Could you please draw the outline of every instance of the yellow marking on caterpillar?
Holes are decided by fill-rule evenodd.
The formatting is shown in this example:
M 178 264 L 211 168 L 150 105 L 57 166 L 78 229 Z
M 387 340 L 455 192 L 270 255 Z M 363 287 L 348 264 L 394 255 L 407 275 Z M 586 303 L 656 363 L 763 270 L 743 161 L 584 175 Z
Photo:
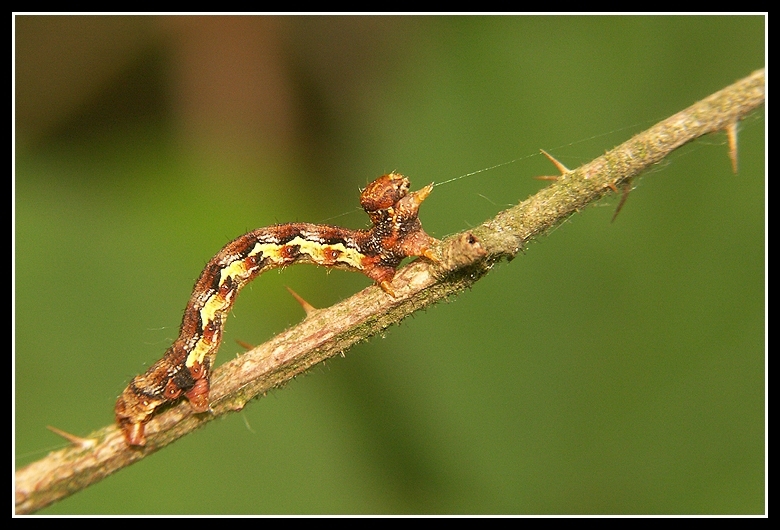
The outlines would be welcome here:
M 282 249 L 289 246 L 298 246 L 301 253 L 307 255 L 315 263 L 322 264 L 326 264 L 327 260 L 325 256 L 325 251 L 331 249 L 339 251 L 340 255 L 335 261 L 362 271 L 362 262 L 363 254 L 356 250 L 348 247 L 341 243 L 333 244 L 324 244 L 308 240 L 300 236 L 296 237 L 284 244 L 278 244 L 270 243 L 262 244 L 258 243 L 254 248 L 251 254 L 256 254 L 262 252 L 263 257 L 267 257 L 276 263 L 283 262 Z
M 297 237 L 288 244 L 293 244 L 300 245 L 300 251 L 309 255 L 317 263 L 326 263 L 325 251 L 330 249 L 338 251 L 340 253 L 335 261 L 345 264 L 355 269 L 362 270 L 362 262 L 363 254 L 354 249 L 347 248 L 341 243 L 327 245 L 314 242 L 308 241 L 299 237 Z
M 342 243 L 328 245 L 307 240 L 298 236 L 284 244 L 266 243 L 257 243 L 248 256 L 260 254 L 274 264 L 278 265 L 284 262 L 282 251 L 287 246 L 298 246 L 300 253 L 309 257 L 314 263 L 323 264 L 327 263 L 325 252 L 329 250 L 334 250 L 340 252 L 335 261 L 357 269 L 362 269 L 361 260 L 363 256 L 359 251 L 345 247 Z M 200 311 L 201 321 L 204 326 L 209 322 L 213 321 L 218 313 L 228 308 L 231 304 L 230 300 L 225 300 L 215 292 L 206 302 Z M 244 259 L 238 259 L 223 268 L 220 272 L 220 286 L 229 277 L 241 284 L 247 280 L 248 272 L 244 263 Z M 204 358 L 212 348 L 212 344 L 208 343 L 201 337 L 187 357 L 185 365 L 190 368 L 197 363 L 202 364 Z

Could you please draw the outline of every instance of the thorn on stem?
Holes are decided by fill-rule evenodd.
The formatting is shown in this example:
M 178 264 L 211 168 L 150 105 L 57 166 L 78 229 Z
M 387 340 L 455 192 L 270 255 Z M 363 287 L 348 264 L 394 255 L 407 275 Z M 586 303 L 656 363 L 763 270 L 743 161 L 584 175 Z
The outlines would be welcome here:
M 563 175 L 571 172 L 566 166 L 544 150 L 540 149 L 540 152 L 548 158 L 557 168 L 561 173 Z
M 255 346 L 249 343 L 242 341 L 238 339 L 234 339 L 236 343 L 243 348 L 248 351 L 249 350 L 254 349 Z
M 623 185 L 622 190 L 622 195 L 619 203 L 610 222 L 613 223 L 617 216 L 623 207 L 626 201 L 631 190 L 631 184 L 630 180 L 626 180 Z M 614 184 L 610 186 L 613 190 L 617 191 Z
M 396 294 L 392 288 L 391 282 L 386 280 L 384 280 L 379 283 L 379 287 L 386 293 L 391 296 L 391 297 L 396 298 Z
M 90 448 L 96 445 L 97 440 L 93 439 L 83 438 L 77 436 L 66 432 L 55 427 L 46 425 L 46 427 L 52 432 L 66 439 L 72 444 L 84 449 Z
M 304 299 L 289 287 L 285 287 L 288 291 L 298 302 L 302 307 L 308 316 L 317 311 L 317 308 L 316 308 L 310 304 Z
M 539 151 L 546 157 L 554 164 L 561 174 L 561 176 L 571 172 L 566 166 L 556 159 L 551 155 L 542 149 Z M 551 180 L 553 181 L 558 180 L 559 176 L 539 176 L 534 178 L 538 180 Z
M 726 126 L 725 130 L 727 134 L 728 141 L 729 147 L 729 156 L 731 160 L 733 171 L 736 175 L 738 171 L 737 154 L 737 121 L 735 121 Z

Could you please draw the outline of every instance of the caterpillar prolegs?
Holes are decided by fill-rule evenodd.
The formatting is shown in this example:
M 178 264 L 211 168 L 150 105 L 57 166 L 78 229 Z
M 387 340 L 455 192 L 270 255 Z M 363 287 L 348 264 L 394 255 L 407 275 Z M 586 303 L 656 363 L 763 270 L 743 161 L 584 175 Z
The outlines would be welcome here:
M 410 194 L 408 178 L 396 173 L 390 173 L 375 180 L 361 192 L 360 203 L 372 222 L 371 228 L 354 230 L 335 226 L 304 223 L 287 223 L 256 229 L 229 242 L 208 262 L 196 282 L 184 312 L 179 335 L 163 356 L 144 373 L 133 378 L 116 402 L 115 409 L 116 420 L 129 446 L 145 446 L 145 426 L 159 407 L 184 395 L 195 412 L 209 411 L 209 385 L 211 369 L 222 338 L 225 321 L 239 291 L 246 284 L 267 270 L 297 263 L 309 263 L 361 272 L 375 281 L 386 292 L 392 296 L 391 282 L 403 258 L 421 256 L 435 261 L 432 249 L 436 240 L 424 232 L 418 217 L 418 209 L 432 190 L 432 184 Z

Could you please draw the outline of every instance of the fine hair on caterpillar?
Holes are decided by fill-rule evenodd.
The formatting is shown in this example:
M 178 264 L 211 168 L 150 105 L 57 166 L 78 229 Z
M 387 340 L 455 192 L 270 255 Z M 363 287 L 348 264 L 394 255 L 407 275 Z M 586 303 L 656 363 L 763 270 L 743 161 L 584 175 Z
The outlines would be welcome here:
M 226 319 L 240 289 L 265 271 L 298 263 L 306 263 L 361 272 L 373 280 L 390 296 L 394 296 L 391 284 L 398 266 L 405 257 L 422 257 L 435 261 L 434 246 L 438 242 L 423 230 L 418 217 L 419 207 L 432 191 L 433 183 L 415 192 L 410 192 L 408 178 L 396 173 L 389 173 L 371 182 L 361 193 L 360 202 L 372 224 L 368 229 L 351 229 L 328 225 L 304 223 L 287 223 L 257 229 L 240 236 L 227 244 L 208 262 L 197 280 L 185 309 L 178 337 L 161 358 L 144 373 L 133 378 L 117 400 L 115 407 L 116 420 L 129 446 L 142 446 L 146 444 L 145 427 L 158 408 L 184 396 L 195 413 L 209 411 L 210 374 L 221 342 Z

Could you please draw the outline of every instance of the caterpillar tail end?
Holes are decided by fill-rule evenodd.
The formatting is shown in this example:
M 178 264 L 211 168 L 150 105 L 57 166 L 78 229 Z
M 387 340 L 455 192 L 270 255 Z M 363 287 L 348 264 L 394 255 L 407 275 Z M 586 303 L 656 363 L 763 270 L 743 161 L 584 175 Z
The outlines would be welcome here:
M 117 400 L 115 407 L 115 414 L 116 422 L 122 432 L 125 440 L 128 445 L 141 447 L 146 445 L 145 427 L 159 403 L 148 399 L 133 392 L 130 385 L 123 392 Z
M 140 447 L 146 445 L 145 430 L 145 425 L 149 418 L 140 421 L 134 420 L 133 416 L 128 409 L 124 396 L 120 396 L 115 406 L 115 412 L 116 422 L 120 429 L 128 446 L 136 446 Z
M 126 442 L 129 446 L 138 447 L 142 447 L 146 445 L 146 440 L 144 432 L 145 428 L 145 423 L 127 423 L 125 424 L 119 424 Z

